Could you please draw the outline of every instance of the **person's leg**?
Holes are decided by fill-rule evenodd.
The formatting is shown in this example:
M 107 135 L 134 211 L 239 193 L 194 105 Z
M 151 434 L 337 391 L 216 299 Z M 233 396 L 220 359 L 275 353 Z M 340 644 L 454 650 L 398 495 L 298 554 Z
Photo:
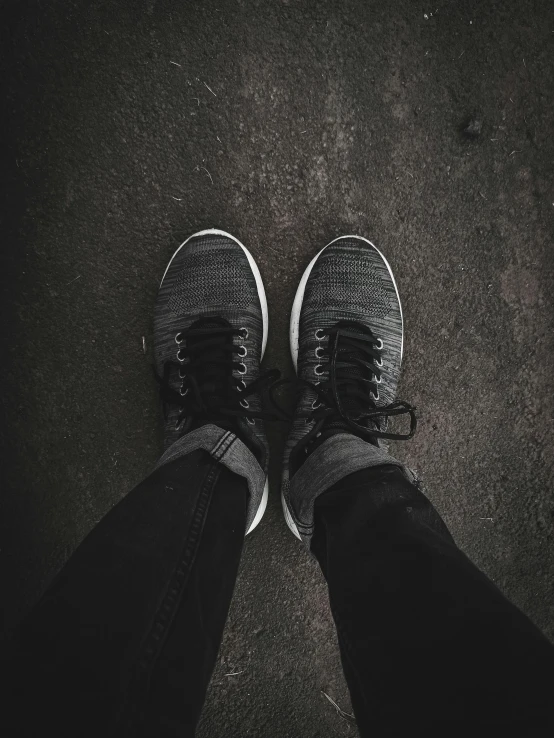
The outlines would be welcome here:
M 327 580 L 332 611 L 335 619 L 343 664 L 361 736 L 374 736 L 531 735 L 552 734 L 554 723 L 551 703 L 554 692 L 554 648 L 534 625 L 459 551 L 441 518 L 426 497 L 393 465 L 360 470 L 342 479 L 315 501 L 315 530 L 311 546 Z
M 58 735 L 193 736 L 219 646 L 243 546 L 248 502 L 248 483 L 200 449 L 158 468 L 113 508 L 83 542 L 19 629 L 14 664 L 17 693 L 22 699 L 13 733 L 33 737 L 47 729 Z
M 165 452 L 152 475 L 113 509 L 82 544 L 20 630 L 14 667 L 17 696 L 13 733 L 31 737 L 44 732 L 64 736 L 192 736 L 218 650 L 245 534 L 253 530 L 261 519 L 267 502 L 268 445 L 263 422 L 261 385 L 275 373 L 259 374 L 268 332 L 267 304 L 261 277 L 251 255 L 232 235 L 211 229 L 188 238 L 174 254 L 164 274 L 157 297 L 154 321 L 154 359 L 163 402 Z
M 403 318 L 396 282 L 388 262 L 372 244 L 363 238 L 348 236 L 332 241 L 308 266 L 299 285 L 292 310 L 290 342 L 301 390 L 285 453 L 282 494 L 285 517 L 291 530 L 317 556 L 327 580 L 346 674 L 362 736 L 503 736 L 517 723 L 519 735 L 552 735 L 543 725 L 550 718 L 547 699 L 554 693 L 554 649 L 516 608 L 512 606 L 457 548 L 442 521 L 422 493 L 413 474 L 380 446 L 382 438 L 409 439 L 415 431 L 416 419 L 413 407 L 395 398 L 403 352 Z M 387 420 L 401 414 L 410 415 L 410 431 L 398 434 L 387 429 Z

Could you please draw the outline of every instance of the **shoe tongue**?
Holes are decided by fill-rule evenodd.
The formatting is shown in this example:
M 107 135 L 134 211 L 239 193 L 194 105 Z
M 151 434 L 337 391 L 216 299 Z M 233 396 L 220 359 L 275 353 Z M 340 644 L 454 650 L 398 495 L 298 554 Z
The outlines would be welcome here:
M 343 385 L 339 391 L 341 404 L 344 413 L 355 419 L 360 413 L 360 400 L 358 396 L 354 396 L 350 393 L 360 388 L 366 390 L 369 373 L 367 369 L 355 363 L 352 359 L 360 358 L 367 360 L 366 356 L 354 346 L 348 345 L 337 336 L 334 340 L 339 342 L 339 352 L 337 356 L 337 379 L 342 383 L 346 380 L 352 380 L 352 384 Z M 362 337 L 372 336 L 371 331 L 358 323 L 345 321 L 337 324 L 337 328 L 344 328 L 351 334 L 358 334 Z M 345 422 L 340 418 L 330 420 L 326 427 L 345 427 Z M 332 344 L 330 350 L 335 349 Z
M 224 354 L 218 345 L 214 345 L 205 352 L 206 370 L 201 376 L 195 376 L 205 401 L 209 406 L 213 404 L 215 412 L 213 422 L 229 430 L 235 430 L 236 422 L 233 417 L 222 415 L 216 418 L 218 401 L 224 400 L 225 388 L 225 383 L 229 381 L 230 367 L 223 365 L 210 365 L 210 360 L 218 361 L 224 358 Z M 216 317 L 200 318 L 189 327 L 194 330 L 206 329 L 229 328 L 229 323 L 222 318 Z M 192 348 L 206 340 L 205 336 L 188 337 L 187 346 Z M 195 425 L 203 425 L 199 418 Z M 222 347 L 227 340 L 222 337 Z
M 223 413 L 218 414 L 215 407 L 208 422 L 197 416 L 190 429 L 198 428 L 209 422 L 238 436 L 250 449 L 259 461 L 261 452 L 260 448 L 248 434 L 244 433 L 237 416 L 227 415 Z M 210 373 L 210 379 L 198 379 L 205 399 L 211 397 L 215 399 L 217 389 L 222 395 L 221 384 L 229 381 L 229 370 L 224 366 L 214 368 Z M 216 317 L 200 319 L 191 325 L 191 329 L 200 329 L 227 328 L 231 326 L 225 319 Z M 195 342 L 202 342 L 203 337 L 189 339 L 188 344 L 193 347 Z M 212 356 L 217 359 L 218 348 L 214 346 Z
M 321 434 L 314 442 L 314 449 L 320 445 L 331 436 L 343 432 L 351 434 L 356 434 L 344 419 L 337 414 L 330 417 L 324 424 Z M 343 412 L 354 419 L 360 414 L 360 398 L 349 395 L 348 385 L 340 390 L 340 399 Z M 368 380 L 368 371 L 355 363 L 351 363 L 347 367 L 340 366 L 337 371 L 337 380 L 353 379 L 353 390 L 356 380 Z M 349 357 L 360 356 L 355 347 L 351 346 L 346 347 L 343 343 L 339 345 L 340 352 L 337 356 L 337 364 L 349 363 Z M 356 322 L 340 322 L 336 327 L 346 329 L 351 333 L 357 333 L 361 336 L 372 335 L 370 331 Z M 367 387 L 367 381 L 364 381 L 362 386 Z M 365 439 L 376 445 L 376 441 Z M 340 341 L 340 337 L 333 339 Z M 331 352 L 335 346 L 331 345 Z M 376 424 L 370 423 L 369 427 Z
M 224 382 L 228 377 L 230 369 L 223 365 L 219 366 L 218 364 L 210 366 L 208 373 L 203 376 L 198 376 L 197 381 L 204 391 L 208 398 L 215 394 L 219 381 Z M 208 329 L 228 328 L 229 324 L 224 319 L 212 318 L 210 319 L 202 319 L 192 324 L 191 329 Z M 227 336 L 221 336 L 221 346 L 216 344 L 206 350 L 205 357 L 206 364 L 210 365 L 210 359 L 217 361 L 221 360 L 225 355 L 221 349 L 229 340 Z M 191 348 L 206 341 L 206 336 L 188 337 L 187 344 Z

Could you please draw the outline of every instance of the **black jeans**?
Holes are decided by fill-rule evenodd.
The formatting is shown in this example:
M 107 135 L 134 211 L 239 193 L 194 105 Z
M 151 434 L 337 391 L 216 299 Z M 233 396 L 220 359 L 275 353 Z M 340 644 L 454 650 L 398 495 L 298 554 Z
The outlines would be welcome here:
M 219 465 L 201 450 L 157 469 L 116 506 L 86 538 L 20 628 L 9 678 L 13 685 L 11 735 L 75 735 L 76 725 L 83 726 L 79 736 L 193 736 L 218 650 L 234 586 L 244 538 L 247 496 L 246 481 Z M 545 735 L 554 723 L 550 714 L 554 680 L 554 648 L 541 634 L 456 547 L 446 527 L 427 499 L 393 467 L 384 466 L 354 473 L 317 499 L 313 550 L 327 579 L 344 668 L 361 736 L 464 736 Z

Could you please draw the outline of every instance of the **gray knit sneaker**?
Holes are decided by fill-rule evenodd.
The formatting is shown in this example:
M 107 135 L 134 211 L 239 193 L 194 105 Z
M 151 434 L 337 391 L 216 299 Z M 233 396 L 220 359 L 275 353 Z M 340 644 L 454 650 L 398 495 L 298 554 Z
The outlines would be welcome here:
M 190 431 L 209 425 L 224 429 L 236 435 L 254 454 L 267 479 L 268 447 L 264 426 L 260 389 L 265 381 L 274 379 L 274 372 L 260 376 L 260 363 L 266 347 L 268 328 L 267 302 L 261 276 L 253 257 L 236 238 L 222 231 L 210 229 L 195 234 L 186 240 L 174 254 L 163 276 L 155 306 L 154 329 L 155 366 L 164 407 L 165 450 Z M 267 482 L 257 499 L 249 499 L 256 509 L 248 512 L 249 532 L 258 524 L 266 508 L 268 491 Z
M 386 259 L 368 240 L 355 236 L 344 236 L 331 242 L 312 260 L 303 275 L 294 300 L 290 325 L 290 347 L 298 378 L 299 393 L 293 425 L 285 448 L 282 494 L 283 511 L 290 529 L 299 538 L 299 500 L 292 499 L 289 482 L 311 452 L 331 436 L 338 433 L 353 434 L 377 446 L 380 439 L 410 439 L 415 432 L 416 420 L 413 408 L 406 403 L 395 400 L 403 349 L 403 322 L 401 305 L 394 277 Z M 408 413 L 412 422 L 407 434 L 386 433 L 388 417 Z

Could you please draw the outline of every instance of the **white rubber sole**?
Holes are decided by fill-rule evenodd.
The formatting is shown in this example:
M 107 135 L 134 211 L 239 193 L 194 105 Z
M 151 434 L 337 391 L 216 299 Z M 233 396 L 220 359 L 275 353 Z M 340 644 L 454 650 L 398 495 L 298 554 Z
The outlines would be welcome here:
M 301 279 L 295 296 L 291 313 L 289 338 L 290 342 L 290 348 L 295 371 L 297 371 L 297 367 L 299 348 L 299 336 L 300 316 L 307 282 L 314 266 L 321 253 L 329 246 L 336 243 L 341 240 L 350 239 L 355 239 L 363 241 L 373 248 L 380 256 L 386 265 L 395 289 L 400 309 L 402 325 L 401 359 L 403 354 L 403 343 L 404 339 L 403 330 L 403 318 L 402 307 L 398 290 L 395 278 L 389 263 L 386 258 L 378 248 L 369 240 L 359 236 L 351 235 L 339 237 L 333 240 L 317 253 L 305 270 Z M 286 522 L 290 529 L 297 538 L 301 539 L 298 529 L 292 518 L 285 500 L 283 494 L 281 494 L 282 504 Z
M 282 507 L 286 523 L 293 534 L 300 540 L 302 540 L 300 534 L 296 525 L 292 517 L 287 504 L 285 500 L 284 496 L 281 492 L 281 499 Z
M 260 522 L 265 512 L 267 506 L 268 500 L 269 487 L 268 483 L 268 479 L 266 478 L 261 502 L 257 511 L 255 517 L 246 533 L 247 536 L 255 529 Z
M 160 283 L 160 287 L 172 262 L 181 249 L 193 238 L 209 235 L 217 235 L 229 238 L 238 244 L 243 250 L 247 258 L 255 278 L 259 298 L 261 307 L 263 322 L 262 348 L 260 362 L 263 358 L 267 344 L 268 330 L 268 308 L 266 295 L 261 275 L 258 267 L 254 259 L 246 247 L 235 237 L 227 232 L 217 229 L 206 229 L 192 235 L 183 242 L 175 252 L 170 260 Z
M 245 246 L 235 237 L 227 232 L 217 229 L 206 229 L 192 235 L 184 241 L 174 253 L 169 262 L 160 283 L 160 287 L 166 275 L 173 260 L 181 249 L 193 238 L 209 235 L 217 235 L 229 238 L 238 244 L 243 250 L 248 260 L 250 266 L 254 275 L 261 307 L 263 324 L 262 347 L 260 361 L 263 359 L 267 343 L 268 331 L 268 310 L 266 294 L 261 275 L 258 267 L 253 257 Z M 265 512 L 268 501 L 268 479 L 266 479 L 261 502 L 254 518 L 246 534 L 250 534 L 260 522 Z

